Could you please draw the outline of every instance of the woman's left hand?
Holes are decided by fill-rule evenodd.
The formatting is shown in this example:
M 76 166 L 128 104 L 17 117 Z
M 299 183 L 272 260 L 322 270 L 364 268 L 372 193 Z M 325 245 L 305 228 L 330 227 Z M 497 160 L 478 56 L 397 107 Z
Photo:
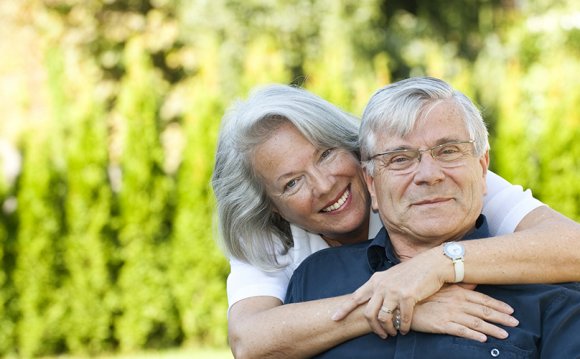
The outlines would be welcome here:
M 446 334 L 484 342 L 487 340 L 487 336 L 492 336 L 499 339 L 505 339 L 509 334 L 496 324 L 512 327 L 518 325 L 517 319 L 510 315 L 514 310 L 506 304 L 482 293 L 474 291 L 476 285 L 457 285 L 453 284 L 444 286 L 439 292 L 417 304 L 411 327 L 415 331 L 429 333 Z

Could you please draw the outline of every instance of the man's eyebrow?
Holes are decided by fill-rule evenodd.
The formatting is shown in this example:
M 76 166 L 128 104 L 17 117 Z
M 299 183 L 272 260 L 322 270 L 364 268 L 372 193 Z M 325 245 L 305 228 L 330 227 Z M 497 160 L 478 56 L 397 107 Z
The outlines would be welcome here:
M 454 137 L 444 137 L 437 140 L 434 145 L 435 146 L 443 144 L 452 142 L 456 142 L 465 141 L 465 139 L 461 139 Z
M 380 152 L 378 153 L 382 153 L 398 151 L 412 150 L 416 150 L 420 147 L 417 147 L 409 145 L 398 145 L 400 146 L 386 148 Z M 451 142 L 456 142 L 461 141 L 460 139 L 453 137 L 444 137 L 439 139 L 433 144 L 434 145 L 428 147 L 430 147 L 437 146 L 443 144 Z
M 412 146 L 406 145 L 401 145 L 399 146 L 390 148 L 386 148 L 383 152 L 383 153 L 388 152 L 402 151 L 409 150 L 414 150 L 418 148 Z

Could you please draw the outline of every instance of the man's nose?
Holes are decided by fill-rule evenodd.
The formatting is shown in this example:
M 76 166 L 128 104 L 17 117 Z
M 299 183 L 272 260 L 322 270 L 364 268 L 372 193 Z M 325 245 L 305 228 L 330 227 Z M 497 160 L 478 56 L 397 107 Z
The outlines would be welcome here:
M 445 176 L 444 172 L 443 172 L 439 162 L 432 157 L 430 151 L 424 151 L 418 160 L 417 168 L 413 179 L 416 184 L 434 184 L 441 181 Z

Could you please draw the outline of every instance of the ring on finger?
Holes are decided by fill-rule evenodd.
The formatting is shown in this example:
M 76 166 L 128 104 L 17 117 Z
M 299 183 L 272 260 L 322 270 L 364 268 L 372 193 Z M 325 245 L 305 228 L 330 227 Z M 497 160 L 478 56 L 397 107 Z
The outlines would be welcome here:
M 393 310 L 392 309 L 388 309 L 386 306 L 382 306 L 380 310 L 382 312 L 384 312 L 388 314 L 392 314 L 393 312 Z
M 393 325 L 397 331 L 400 330 L 401 320 L 400 313 L 401 312 L 397 310 L 395 315 L 393 317 Z

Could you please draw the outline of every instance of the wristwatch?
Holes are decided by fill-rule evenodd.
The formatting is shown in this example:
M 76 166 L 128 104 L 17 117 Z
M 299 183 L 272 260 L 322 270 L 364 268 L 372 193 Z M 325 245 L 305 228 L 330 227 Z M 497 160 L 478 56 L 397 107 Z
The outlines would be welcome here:
M 463 245 L 457 242 L 447 242 L 443 247 L 443 251 L 446 256 L 451 259 L 454 266 L 455 274 L 455 283 L 463 281 L 464 275 L 464 261 L 465 249 Z

